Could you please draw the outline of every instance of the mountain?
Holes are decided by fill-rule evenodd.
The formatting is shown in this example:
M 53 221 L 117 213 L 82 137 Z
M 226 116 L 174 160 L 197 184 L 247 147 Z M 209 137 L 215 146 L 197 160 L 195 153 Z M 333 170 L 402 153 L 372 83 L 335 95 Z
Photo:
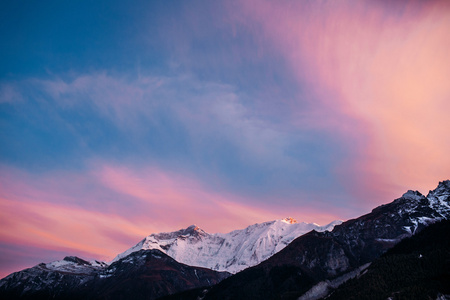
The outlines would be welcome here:
M 416 191 L 409 191 L 399 198 L 388 204 L 377 207 L 370 213 L 335 226 L 331 232 L 322 232 L 312 231 L 297 238 L 282 250 L 258 265 L 247 269 L 223 281 L 209 290 L 203 299 L 296 299 L 314 287 L 320 290 L 316 285 L 342 276 L 346 276 L 373 261 L 401 240 L 419 232 L 431 223 L 450 218 L 450 181 L 439 182 L 438 187 L 425 196 Z M 318 299 L 312 296 L 308 299 Z M 328 288 L 324 285 L 325 293 Z
M 118 299 L 155 299 L 162 296 L 198 287 L 207 287 L 217 283 L 231 274 L 223 272 L 217 272 L 209 269 L 187 266 L 176 261 L 157 249 L 137 251 L 109 265 L 94 265 L 77 257 L 66 257 L 64 260 L 47 264 L 40 264 L 32 268 L 11 274 L 0 281 L 0 299 Z
M 72 295 L 78 292 L 78 289 L 86 283 L 91 282 L 108 265 L 100 262 L 89 262 L 74 256 L 68 256 L 61 260 L 46 264 L 42 263 L 34 267 L 17 272 L 11 274 L 0 281 L 0 298 L 5 299 L 43 299 L 58 298 L 72 299 Z
M 314 224 L 298 223 L 292 218 L 252 225 L 242 230 L 238 230 L 225 234 L 209 234 L 194 225 L 178 231 L 167 233 L 152 234 L 133 247 L 116 257 L 110 264 L 96 261 L 89 262 L 77 257 L 67 257 L 60 261 L 39 265 L 10 275 L 0 281 L 0 298 L 17 299 L 117 299 L 132 297 L 138 299 L 150 299 L 198 287 L 210 286 L 229 276 L 229 272 L 216 272 L 209 269 L 228 269 L 236 271 L 258 263 L 283 248 L 296 237 L 313 229 L 321 231 L 329 230 L 342 222 L 336 221 L 324 226 Z M 191 267 L 190 265 L 204 265 L 209 268 Z M 145 295 L 134 291 L 145 291 Z M 187 262 L 185 265 L 179 261 Z
M 133 253 L 124 258 L 113 263 L 96 278 L 89 289 L 91 291 L 83 299 L 109 299 L 113 300 L 126 299 L 155 299 L 162 296 L 198 287 L 207 287 L 217 283 L 231 274 L 224 272 L 217 272 L 206 268 L 194 267 L 179 263 L 159 250 L 153 249 L 151 250 L 141 250 Z
M 313 223 L 299 223 L 290 217 L 285 219 L 267 222 L 253 225 L 241 230 L 236 230 L 226 234 L 221 233 L 209 234 L 194 225 L 174 232 L 153 234 L 149 235 L 133 247 L 118 255 L 113 262 L 134 252 L 144 249 L 158 249 L 180 262 L 193 266 L 198 266 L 220 271 L 235 273 L 247 268 L 258 264 L 284 248 L 294 239 L 312 230 L 321 232 L 333 229 L 335 225 L 341 224 L 341 221 L 335 221 L 323 227 Z
M 331 300 L 350 299 L 364 299 L 365 295 L 370 295 L 374 299 L 439 299 L 450 299 L 450 220 L 445 220 L 431 225 L 412 237 L 403 240 L 372 263 L 368 269 L 361 275 L 343 284 L 331 293 L 327 299 Z

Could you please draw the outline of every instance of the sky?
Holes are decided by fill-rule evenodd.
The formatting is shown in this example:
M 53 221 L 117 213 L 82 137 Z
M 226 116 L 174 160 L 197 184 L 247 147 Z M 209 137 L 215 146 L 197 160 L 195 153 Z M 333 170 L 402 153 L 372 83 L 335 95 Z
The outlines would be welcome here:
M 450 1 L 444 1 L 151 1 L 20 1 L 4 0 L 0 8 L 0 277 L 36 264 L 61 259 L 67 255 L 109 261 L 151 233 L 177 230 L 195 224 L 210 233 L 231 231 L 256 223 L 289 217 L 323 225 L 337 219 L 346 220 L 370 212 L 375 206 L 393 201 L 411 188 L 426 194 L 441 181 L 450 178 Z

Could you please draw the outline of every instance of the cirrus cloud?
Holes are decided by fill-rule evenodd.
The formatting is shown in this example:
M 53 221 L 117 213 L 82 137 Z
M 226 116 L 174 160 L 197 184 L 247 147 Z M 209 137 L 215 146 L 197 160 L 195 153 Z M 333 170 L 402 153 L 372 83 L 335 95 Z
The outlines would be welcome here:
M 450 148 L 450 137 L 447 133 L 450 123 L 447 116 L 450 106 L 450 88 L 447 81 L 450 75 L 450 61 L 447 56 L 450 49 L 450 8 L 447 1 L 431 1 L 427 2 L 407 1 L 400 3 L 375 3 L 370 1 L 309 2 L 294 3 L 283 2 L 275 4 L 267 1 L 260 1 L 256 3 L 244 3 L 243 8 L 248 19 L 242 23 L 252 25 L 256 20 L 262 27 L 261 33 L 271 40 L 290 63 L 299 83 L 307 86 L 316 101 L 309 112 L 310 117 L 301 116 L 298 120 L 298 126 L 308 124 L 339 135 L 349 145 L 354 147 L 354 156 L 347 159 L 335 171 L 344 175 L 344 184 L 355 191 L 355 196 L 362 196 L 369 191 L 377 191 L 391 199 L 398 190 L 413 186 L 424 189 L 447 177 L 450 172 L 450 159 L 447 153 Z M 296 104 L 292 102 L 293 119 L 296 115 Z

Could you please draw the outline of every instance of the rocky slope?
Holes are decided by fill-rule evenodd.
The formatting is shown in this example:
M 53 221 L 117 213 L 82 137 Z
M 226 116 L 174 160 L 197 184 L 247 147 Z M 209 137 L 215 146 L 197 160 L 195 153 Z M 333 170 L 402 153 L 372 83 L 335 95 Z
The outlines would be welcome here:
M 44 299 L 61 298 L 72 299 L 74 294 L 78 293 L 79 288 L 95 279 L 99 273 L 103 271 L 107 265 L 99 262 L 88 262 L 77 257 L 69 256 L 62 260 L 46 264 L 42 263 L 34 267 L 18 272 L 11 274 L 0 281 L 0 299 Z
M 445 220 L 431 225 L 412 237 L 403 240 L 372 263 L 370 267 L 360 276 L 343 284 L 331 293 L 327 299 L 331 300 L 350 299 L 364 299 L 368 294 L 374 299 L 450 299 L 450 220 Z

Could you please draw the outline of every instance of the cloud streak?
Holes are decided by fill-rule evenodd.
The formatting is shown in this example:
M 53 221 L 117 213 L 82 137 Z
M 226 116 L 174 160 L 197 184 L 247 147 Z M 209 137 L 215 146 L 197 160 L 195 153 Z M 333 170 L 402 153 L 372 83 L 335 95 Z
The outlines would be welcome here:
M 143 77 L 136 79 L 110 76 L 104 73 L 79 75 L 65 81 L 59 77 L 45 80 L 33 79 L 9 84 L 13 89 L 23 91 L 19 98 L 27 100 L 9 103 L 9 109 L 22 112 L 13 119 L 27 123 L 35 118 L 33 140 L 21 132 L 15 133 L 16 141 L 37 141 L 41 146 L 53 151 L 39 151 L 33 157 L 41 153 L 45 155 L 54 152 L 74 153 L 60 158 L 66 165 L 73 159 L 83 158 L 83 161 L 74 161 L 79 165 L 84 165 L 89 157 L 103 156 L 127 158 L 132 156 L 135 161 L 150 156 L 161 165 L 172 168 L 171 164 L 183 165 L 207 181 L 214 176 L 220 181 L 244 192 L 265 194 L 280 184 L 284 184 L 285 198 L 292 197 L 300 181 L 290 183 L 293 177 L 300 179 L 316 168 L 317 152 L 309 149 L 309 143 L 324 148 L 321 142 L 317 142 L 320 133 L 292 127 L 291 121 L 282 121 L 282 115 L 272 112 L 270 107 L 260 106 L 230 85 L 200 81 L 192 76 L 164 77 Z M 54 148 L 47 142 L 48 136 L 58 138 Z M 11 156 L 19 155 L 11 148 Z M 47 157 L 53 162 L 58 156 Z M 24 144 L 21 148 L 26 149 L 30 145 Z
M 50 253 L 61 253 L 65 255 L 78 255 L 91 259 L 111 260 L 116 254 L 126 249 L 148 234 L 155 232 L 178 230 L 194 223 L 210 232 L 226 232 L 258 222 L 281 218 L 283 210 L 275 205 L 261 205 L 259 209 L 245 204 L 241 197 L 225 192 L 216 192 L 205 187 L 191 176 L 172 173 L 151 167 L 132 169 L 128 167 L 96 162 L 88 173 L 60 174 L 62 173 L 33 174 L 14 169 L 3 167 L 1 172 L 0 215 L 1 224 L 0 235 L 1 245 L 0 250 L 5 256 L 11 247 L 19 249 L 15 256 L 27 255 L 25 249 L 34 249 L 41 257 L 50 256 L 56 258 Z M 323 214 L 317 210 L 310 209 L 296 212 L 306 220 L 326 223 L 336 218 L 335 215 Z M 3 276 L 13 271 L 5 261 L 0 267 Z M 32 263 L 24 257 L 24 261 L 34 265 L 41 262 L 37 254 Z M 21 267 L 31 267 L 22 263 Z M 107 203 L 101 199 L 110 199 Z
M 450 136 L 445 133 L 450 124 L 446 116 L 449 106 L 450 89 L 446 79 L 450 74 L 450 62 L 447 54 L 450 47 L 450 9 L 446 1 L 433 1 L 422 3 L 405 1 L 393 8 L 391 4 L 362 1 L 356 4 L 350 1 L 305 3 L 287 3 L 283 5 L 262 1 L 255 5 L 247 3 L 243 6 L 251 18 L 250 24 L 256 20 L 262 25 L 264 34 L 283 52 L 296 74 L 298 82 L 308 86 L 316 100 L 309 113 L 312 117 L 300 118 L 299 127 L 305 123 L 336 133 L 349 145 L 353 144 L 355 156 L 346 160 L 343 166 L 336 169 L 337 174 L 344 172 L 347 186 L 358 185 L 362 188 L 354 196 L 362 196 L 365 191 L 386 190 L 385 196 L 393 196 L 398 189 L 410 186 L 424 188 L 448 176 L 450 163 L 447 151 L 450 147 Z M 293 111 L 299 111 L 293 103 Z

